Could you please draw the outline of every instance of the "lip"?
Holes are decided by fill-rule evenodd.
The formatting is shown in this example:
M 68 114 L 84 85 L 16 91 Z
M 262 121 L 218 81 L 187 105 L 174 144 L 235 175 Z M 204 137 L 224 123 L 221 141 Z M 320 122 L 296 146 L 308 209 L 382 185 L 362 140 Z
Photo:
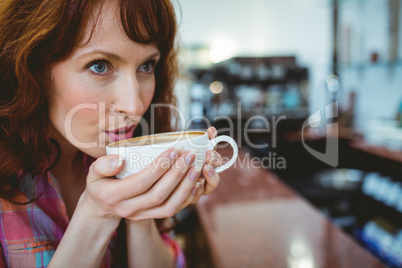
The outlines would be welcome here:
M 105 131 L 106 134 L 112 142 L 120 141 L 126 139 L 128 139 L 132 137 L 134 133 L 134 131 L 137 125 L 131 125 L 133 126 L 128 126 L 126 127 L 108 131 Z

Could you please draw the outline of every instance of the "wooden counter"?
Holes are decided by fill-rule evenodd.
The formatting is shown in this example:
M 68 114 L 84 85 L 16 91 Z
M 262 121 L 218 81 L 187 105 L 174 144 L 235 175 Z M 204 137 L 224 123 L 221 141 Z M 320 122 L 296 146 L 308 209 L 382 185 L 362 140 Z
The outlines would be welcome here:
M 256 167 L 257 160 L 252 164 L 252 154 L 247 156 L 247 152 L 240 150 L 238 160 L 235 166 L 221 173 L 221 182 L 217 190 L 210 195 L 202 198 L 196 207 L 198 215 L 214 266 L 231 268 L 242 267 L 277 267 L 334 268 L 350 267 L 355 268 L 362 267 L 366 268 L 385 267 L 380 262 L 345 233 L 333 225 L 316 209 L 286 185 L 272 173 L 264 169 Z M 230 151 L 221 151 L 221 155 L 229 155 Z
M 349 143 L 351 147 L 364 152 L 392 161 L 401 163 L 402 165 L 402 152 L 400 151 L 393 151 L 383 147 L 371 145 L 366 142 L 363 140 L 353 140 Z

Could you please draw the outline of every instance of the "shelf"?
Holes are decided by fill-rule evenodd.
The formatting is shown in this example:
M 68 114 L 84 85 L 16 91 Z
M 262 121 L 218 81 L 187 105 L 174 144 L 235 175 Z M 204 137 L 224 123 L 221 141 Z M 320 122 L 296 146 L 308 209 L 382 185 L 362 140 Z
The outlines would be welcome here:
M 379 62 L 375 63 L 363 62 L 358 62 L 347 64 L 339 64 L 338 66 L 340 71 L 357 70 L 375 69 L 379 69 L 390 68 L 390 69 L 397 68 L 401 68 L 402 66 L 402 60 L 398 60 L 400 61 L 392 62 Z

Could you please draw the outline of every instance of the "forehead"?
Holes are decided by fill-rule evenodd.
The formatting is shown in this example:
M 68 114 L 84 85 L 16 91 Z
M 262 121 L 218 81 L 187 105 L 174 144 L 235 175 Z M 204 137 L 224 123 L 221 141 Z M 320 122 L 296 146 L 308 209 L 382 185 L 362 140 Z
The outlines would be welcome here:
M 84 28 L 83 35 L 83 39 L 79 46 L 84 46 L 88 44 L 95 43 L 98 41 L 106 41 L 109 39 L 116 38 L 120 41 L 126 40 L 130 38 L 125 34 L 123 27 L 121 23 L 120 14 L 120 10 L 119 1 L 115 0 L 108 0 L 103 2 L 102 2 L 95 5 L 86 24 Z
M 86 51 L 99 49 L 102 50 L 107 50 L 111 52 L 134 52 L 134 46 L 146 47 L 153 50 L 153 51 L 158 50 L 154 44 L 146 45 L 134 42 L 133 40 L 129 38 L 124 30 L 121 20 L 120 13 L 120 6 L 118 0 L 108 0 L 94 7 L 90 17 L 83 30 L 83 39 L 78 45 L 76 51 L 85 53 Z

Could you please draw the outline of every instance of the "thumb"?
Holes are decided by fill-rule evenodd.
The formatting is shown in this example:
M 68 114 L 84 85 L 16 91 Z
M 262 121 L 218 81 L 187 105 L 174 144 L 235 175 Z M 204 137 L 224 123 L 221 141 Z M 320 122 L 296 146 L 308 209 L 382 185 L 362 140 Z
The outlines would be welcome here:
M 87 181 L 90 182 L 107 177 L 111 177 L 114 176 L 119 173 L 123 165 L 123 159 L 121 156 L 117 155 L 107 155 L 99 158 L 95 161 L 94 161 L 90 167 L 89 172 L 87 177 Z
M 217 131 L 215 127 L 209 127 L 207 130 L 207 132 L 210 140 L 211 139 L 212 139 L 216 137 L 217 135 Z

